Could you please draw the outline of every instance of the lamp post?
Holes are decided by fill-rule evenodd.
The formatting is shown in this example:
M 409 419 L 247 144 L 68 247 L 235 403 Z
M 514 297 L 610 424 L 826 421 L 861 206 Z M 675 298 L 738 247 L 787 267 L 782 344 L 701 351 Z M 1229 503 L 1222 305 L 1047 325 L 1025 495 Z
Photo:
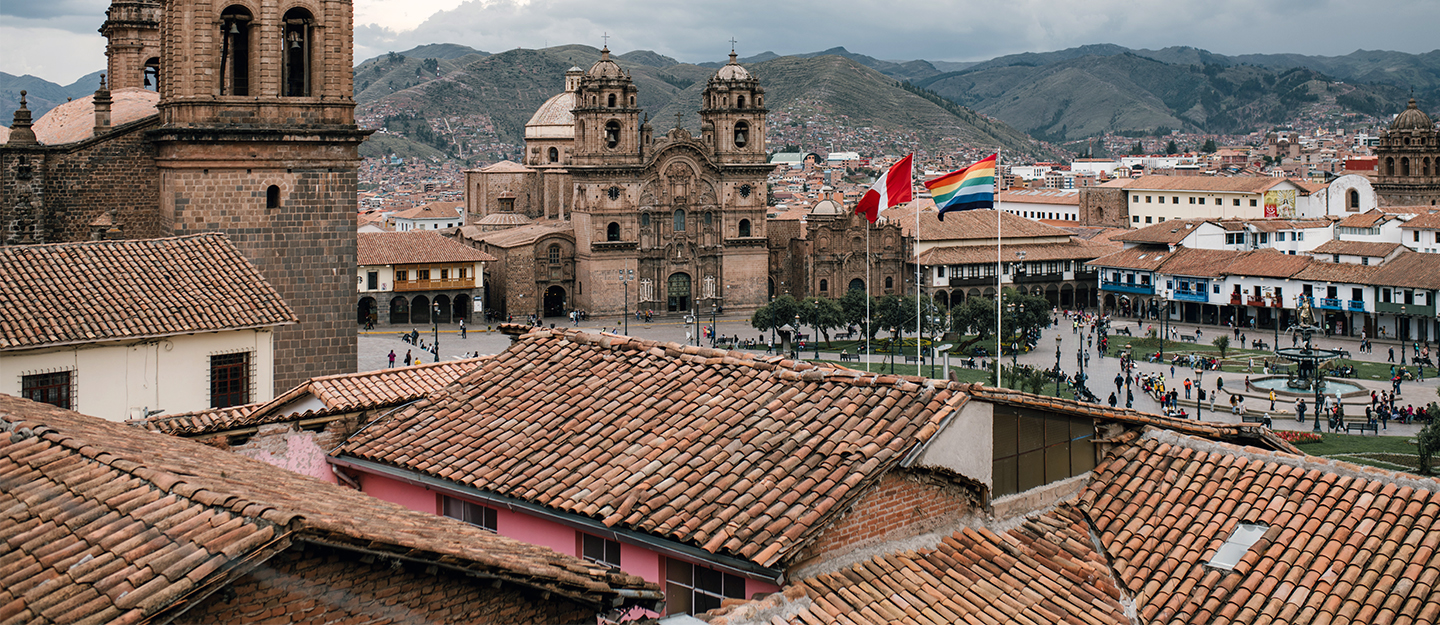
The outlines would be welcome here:
M 1168 337 L 1168 319 L 1170 315 L 1169 306 L 1169 288 L 1161 289 L 1161 299 L 1162 303 L 1161 310 L 1161 318 L 1162 324 L 1159 353 L 1161 362 L 1163 366 L 1165 342 Z
M 1400 322 L 1401 319 L 1408 321 L 1406 314 L 1406 306 L 1402 304 L 1400 307 L 1400 315 L 1397 319 L 1397 337 L 1399 337 L 1402 349 L 1400 364 L 1403 368 L 1406 362 L 1406 345 L 1409 340 L 1408 325 L 1407 325 L 1405 335 L 1401 336 L 1400 330 L 1402 326 Z
M 619 269 L 620 280 L 625 290 L 625 308 L 622 315 L 624 318 L 624 333 L 628 336 L 628 318 L 630 314 L 629 308 L 628 291 L 628 285 L 634 278 L 634 270 L 626 269 Z
M 1056 365 L 1055 370 L 1056 388 L 1055 395 L 1058 399 L 1060 396 L 1061 370 L 1061 347 L 1062 339 L 1059 333 L 1055 336 L 1056 352 Z
M 717 308 L 716 304 L 712 300 L 711 315 L 711 320 L 710 327 L 712 335 L 711 337 L 712 347 L 715 345 L 717 335 L 716 330 L 716 322 Z
M 799 340 L 798 337 L 801 332 L 801 321 L 798 313 L 794 316 L 793 325 L 795 330 L 796 338 L 795 344 L 792 346 L 794 357 L 798 361 L 800 357 L 800 349 L 798 345 Z
M 820 332 L 818 328 L 819 318 L 819 309 L 820 305 L 817 298 L 814 302 L 814 311 L 815 315 L 812 321 L 812 328 L 814 332 L 814 341 L 813 339 L 815 354 L 814 359 L 818 361 L 820 359 L 818 337 L 820 336 Z
M 700 347 L 700 336 L 698 300 L 693 303 L 692 319 L 694 326 L 694 334 L 695 346 Z
M 438 333 L 438 317 L 440 310 L 437 302 L 432 302 L 432 314 L 433 342 L 432 347 L 434 355 L 434 362 L 439 363 Z

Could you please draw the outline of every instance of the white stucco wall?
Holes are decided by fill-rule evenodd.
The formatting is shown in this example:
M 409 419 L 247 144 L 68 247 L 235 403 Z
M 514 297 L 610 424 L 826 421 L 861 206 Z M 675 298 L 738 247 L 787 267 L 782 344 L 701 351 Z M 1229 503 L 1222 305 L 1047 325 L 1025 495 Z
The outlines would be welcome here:
M 139 417 L 145 409 L 176 413 L 210 408 L 210 355 L 250 351 L 251 403 L 273 399 L 273 334 L 270 329 L 260 329 L 186 335 L 135 342 L 115 342 L 0 354 L 0 392 L 21 396 L 23 375 L 68 370 L 72 372 L 73 409 L 81 413 L 114 421 Z
M 915 466 L 930 468 L 942 468 L 982 483 L 989 489 L 993 489 L 993 451 L 994 433 L 993 403 L 971 400 L 963 405 L 945 428 L 936 434 L 925 450 L 915 462 Z

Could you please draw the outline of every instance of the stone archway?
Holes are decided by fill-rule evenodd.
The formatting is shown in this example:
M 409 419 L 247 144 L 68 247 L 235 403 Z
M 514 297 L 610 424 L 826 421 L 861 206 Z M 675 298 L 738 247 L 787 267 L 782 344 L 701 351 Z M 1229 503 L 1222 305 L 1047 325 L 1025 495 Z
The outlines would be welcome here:
M 421 324 L 430 322 L 430 301 L 426 296 L 418 295 L 411 299 L 411 323 Z
M 1060 286 L 1060 307 L 1071 307 L 1075 306 L 1075 295 L 1073 285 L 1067 283 Z
M 682 273 L 676 273 L 671 275 L 667 281 L 667 312 L 689 312 L 692 295 L 692 284 L 690 274 Z
M 557 285 L 552 285 L 546 289 L 543 300 L 543 314 L 546 317 L 563 316 L 566 314 L 567 303 L 566 292 L 564 288 Z
M 410 323 L 409 300 L 403 296 L 395 296 L 390 303 L 389 320 L 390 324 L 406 324 Z
M 434 315 L 436 319 L 432 320 L 436 323 L 447 323 L 451 322 L 451 300 L 447 295 L 441 294 L 434 297 L 435 310 Z
M 865 284 L 864 280 L 859 278 L 855 278 L 850 281 L 848 285 L 847 290 L 859 290 L 863 292 L 865 291 Z
M 372 297 L 367 296 L 360 299 L 357 306 L 357 323 L 362 326 L 368 322 L 378 323 L 378 308 L 376 300 Z
M 452 320 L 469 320 L 473 301 L 469 295 L 461 294 L 457 294 L 452 303 Z
M 933 298 L 936 305 L 943 309 L 947 309 L 951 306 L 949 296 L 945 290 L 935 291 Z

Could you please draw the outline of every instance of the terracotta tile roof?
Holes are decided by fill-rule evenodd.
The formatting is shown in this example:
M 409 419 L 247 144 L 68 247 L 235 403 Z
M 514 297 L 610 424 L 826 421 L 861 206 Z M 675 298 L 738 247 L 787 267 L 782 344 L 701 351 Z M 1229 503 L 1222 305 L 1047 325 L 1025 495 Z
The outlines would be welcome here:
M 1333 254 L 1378 257 L 1384 258 L 1404 246 L 1398 243 L 1386 242 L 1347 241 L 1337 239 L 1333 239 L 1318 246 L 1312 250 L 1310 254 Z
M 1201 219 L 1193 220 L 1171 220 L 1128 231 L 1114 238 L 1120 241 L 1164 244 L 1171 245 L 1178 244 L 1191 234 L 1201 225 L 1210 221 Z
M 307 417 L 356 412 L 377 408 L 400 405 L 415 400 L 454 381 L 490 357 L 486 357 L 313 378 L 268 402 L 168 415 L 158 415 L 142 420 L 133 420 L 126 423 L 152 431 L 178 436 L 193 437 Z M 308 410 L 301 415 L 285 409 L 290 404 L 307 396 L 313 397 L 325 406 L 320 410 Z
M 1406 251 L 1387 261 L 1373 274 L 1372 284 L 1395 287 L 1430 289 L 1440 289 L 1440 254 L 1431 254 Z
M 1222 275 L 1231 275 L 1280 278 L 1290 277 L 1315 261 L 1308 256 L 1284 254 L 1274 249 L 1265 248 L 1242 253 L 1223 270 Z
M 1068 243 L 1053 243 L 1004 245 L 1002 251 L 1007 260 L 1016 258 L 1015 252 L 1026 251 L 1026 261 L 1063 260 L 1089 260 L 1112 253 L 1119 249 L 1118 245 L 1092 242 L 1081 239 L 1075 239 Z M 994 246 L 984 245 L 934 247 L 921 253 L 919 259 L 922 265 L 940 265 L 986 263 L 996 263 L 996 250 Z
M 975 210 L 946 213 L 945 221 L 940 221 L 937 212 L 931 209 L 920 209 L 920 240 L 927 241 L 982 239 L 995 239 L 997 210 Z M 1006 212 L 1000 211 L 1003 218 L 1001 234 L 1007 239 L 1033 237 L 1069 237 L 1069 232 L 1050 226 Z M 918 203 L 905 207 L 898 207 L 884 212 L 884 218 L 901 226 L 904 237 L 912 237 L 915 226 L 915 207 Z
M 357 237 L 357 265 L 365 266 L 435 263 L 475 262 L 487 262 L 497 260 L 492 256 L 433 231 L 409 231 L 407 232 L 359 233 Z
M 419 512 L 194 442 L 155 433 L 0 394 L 0 525 L 0 576 L 0 612 L 8 623 L 127 623 L 150 619 L 167 623 L 169 617 L 297 541 L 316 540 L 342 548 L 353 547 L 436 564 L 590 602 L 610 602 L 624 589 L 658 597 L 657 589 L 643 580 L 429 513 Z
M 461 237 L 469 241 L 485 243 L 506 249 L 521 247 L 532 244 L 542 238 L 554 234 L 559 234 L 573 239 L 574 231 L 570 222 L 555 222 L 541 222 L 523 226 L 496 231 L 486 232 L 475 226 L 465 226 L 459 229 Z
M 1368 211 L 1347 216 L 1338 222 L 1336 226 L 1345 227 L 1366 228 L 1373 227 L 1394 218 L 1395 217 L 1377 209 L 1373 209 Z
M 795 555 L 872 482 L 937 430 L 938 424 L 965 400 L 948 385 L 751 355 L 605 334 L 501 326 L 518 336 L 509 348 L 458 381 L 397 414 L 373 423 L 334 453 L 342 459 L 356 458 L 401 468 L 687 544 L 768 567 Z
M 799 581 L 784 594 L 810 602 L 759 601 L 709 612 L 711 625 L 736 625 L 752 623 L 811 625 L 834 623 L 875 625 L 896 623 L 920 625 L 963 623 L 1072 623 L 1129 625 L 1117 580 L 1111 576 L 1107 562 L 1092 543 L 1084 517 L 1067 506 L 1026 520 L 1020 526 L 1000 534 L 987 529 L 963 529 L 946 538 L 935 548 L 886 553 L 839 571 Z
M 1230 250 L 1220 250 L 1189 248 L 1179 245 L 1164 263 L 1160 269 L 1164 274 L 1194 277 L 1220 277 L 1231 264 L 1240 259 L 1244 253 Z
M 296 316 L 269 282 L 222 234 L 210 233 L 170 238 L 0 247 L 0 351 L 286 325 L 297 322 Z
M 1098 258 L 1088 263 L 1091 266 L 1098 268 L 1117 268 L 1154 271 L 1159 268 L 1172 254 L 1168 249 L 1149 246 L 1140 246 L 1123 250 Z
M 1373 284 L 1373 277 L 1379 269 L 1378 265 L 1364 265 L 1353 263 L 1340 263 L 1316 261 L 1308 264 L 1302 269 L 1291 277 L 1298 280 L 1336 282 L 1355 284 Z
M 1432 230 L 1440 230 L 1440 213 L 1424 213 L 1413 218 L 1401 225 L 1401 228 Z
M 1153 432 L 1118 450 L 1095 470 L 1076 507 L 1086 514 L 1127 595 L 1134 596 L 1140 623 L 1436 623 L 1440 616 L 1440 481 L 1312 457 L 1270 452 L 1198 440 L 1167 432 Z M 1230 572 L 1206 565 L 1240 522 L 1265 524 L 1269 528 Z
M 1031 190 L 1021 190 L 1003 191 L 998 194 L 998 200 L 1002 202 L 1010 202 L 1034 204 L 1050 204 L 1077 207 L 1079 203 L 1079 191 L 1074 189 L 1033 189 Z
M 465 206 L 465 202 L 432 202 L 394 214 L 393 218 L 414 219 L 460 219 L 460 213 L 456 210 Z

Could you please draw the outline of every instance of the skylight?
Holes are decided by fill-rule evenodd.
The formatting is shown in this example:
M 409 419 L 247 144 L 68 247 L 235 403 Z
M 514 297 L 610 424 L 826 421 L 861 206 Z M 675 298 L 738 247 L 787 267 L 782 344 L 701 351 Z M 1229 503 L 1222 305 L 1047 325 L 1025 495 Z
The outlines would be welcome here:
M 1212 558 L 1207 564 L 1212 567 L 1225 570 L 1232 570 L 1250 549 L 1268 530 L 1268 526 L 1261 524 L 1238 523 L 1228 540 L 1220 547 Z

